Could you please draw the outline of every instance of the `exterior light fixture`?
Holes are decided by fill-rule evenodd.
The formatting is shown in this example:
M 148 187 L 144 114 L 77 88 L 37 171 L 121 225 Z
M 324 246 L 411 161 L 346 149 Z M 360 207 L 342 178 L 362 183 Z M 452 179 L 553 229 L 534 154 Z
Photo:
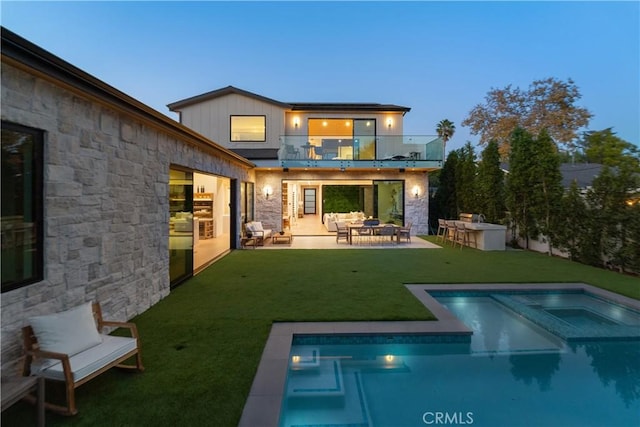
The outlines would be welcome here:
M 294 128 L 298 128 L 300 124 L 300 118 L 296 116 L 296 117 L 293 118 L 293 122 Z
M 392 118 L 388 118 L 386 122 L 387 123 L 387 127 L 390 128 L 391 128 L 393 124 L 393 120 Z
M 266 185 L 263 189 L 263 192 L 267 200 L 269 197 L 269 196 L 273 194 L 273 190 L 271 186 L 270 185 Z
M 418 198 L 420 193 L 420 189 L 417 185 L 412 188 L 412 194 L 413 194 L 415 198 Z

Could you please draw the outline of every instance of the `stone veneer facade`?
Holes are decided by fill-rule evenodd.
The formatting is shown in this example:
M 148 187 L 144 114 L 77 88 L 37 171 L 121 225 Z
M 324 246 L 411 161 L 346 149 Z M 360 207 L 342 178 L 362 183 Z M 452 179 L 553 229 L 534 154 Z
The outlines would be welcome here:
M 143 312 L 169 294 L 169 167 L 175 165 L 230 178 L 237 189 L 241 181 L 254 181 L 250 164 L 225 155 L 201 137 L 190 135 L 181 126 L 164 123 L 133 104 L 111 103 L 53 79 L 31 73 L 28 67 L 18 67 L 2 63 L 2 120 L 44 130 L 44 280 L 1 294 L 2 374 L 11 374 L 21 356 L 21 329 L 29 316 L 52 313 L 92 300 L 100 301 L 106 318 L 125 321 Z
M 331 180 L 377 180 L 404 180 L 405 192 L 404 209 L 405 223 L 413 222 L 411 235 L 429 235 L 428 216 L 429 199 L 428 194 L 428 172 L 412 172 L 408 171 L 400 173 L 397 169 L 393 171 L 367 172 L 350 171 L 347 173 L 340 172 L 310 171 L 283 172 L 279 170 L 260 170 L 256 172 L 256 211 L 255 218 L 263 223 L 266 229 L 280 230 L 282 221 L 282 180 L 309 181 L 323 181 L 326 185 Z M 268 184 L 273 190 L 273 194 L 266 198 L 262 190 Z M 417 198 L 411 193 L 415 185 L 420 191 Z

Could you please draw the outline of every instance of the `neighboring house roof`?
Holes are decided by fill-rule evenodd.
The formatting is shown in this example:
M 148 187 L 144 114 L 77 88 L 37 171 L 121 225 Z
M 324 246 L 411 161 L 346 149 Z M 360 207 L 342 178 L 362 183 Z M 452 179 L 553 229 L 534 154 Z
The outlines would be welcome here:
M 572 182 L 575 180 L 577 184 L 578 188 L 586 188 L 590 186 L 595 178 L 599 175 L 603 167 L 603 164 L 591 163 L 562 163 L 559 168 L 562 175 L 562 185 L 566 188 L 570 187 Z M 509 173 L 509 164 L 504 162 L 500 164 L 501 169 L 507 173 Z
M 572 182 L 575 180 L 577 184 L 578 188 L 585 188 L 591 186 L 593 181 L 600 173 L 603 167 L 603 164 L 591 163 L 564 163 L 560 165 L 560 171 L 563 178 L 562 183 L 564 187 L 570 187 Z
M 407 107 L 390 104 L 368 103 L 318 103 L 282 102 L 231 86 L 227 86 L 219 89 L 171 103 L 167 105 L 170 111 L 175 111 L 185 107 L 231 94 L 237 94 L 278 106 L 282 108 L 294 111 L 399 111 L 405 113 L 412 109 Z
M 255 166 L 252 162 L 221 146 L 183 125 L 109 85 L 1 26 L 1 35 L 2 62 L 24 70 L 37 73 L 42 78 L 56 84 L 62 84 L 82 96 L 92 98 L 133 116 L 144 120 L 165 131 L 178 137 L 183 140 L 211 150 L 218 156 L 250 168 Z

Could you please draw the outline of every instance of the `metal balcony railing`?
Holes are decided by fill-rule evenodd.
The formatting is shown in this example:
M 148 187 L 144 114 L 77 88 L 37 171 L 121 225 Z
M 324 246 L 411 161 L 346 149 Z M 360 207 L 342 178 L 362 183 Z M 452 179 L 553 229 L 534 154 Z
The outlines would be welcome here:
M 303 163 L 307 166 L 315 166 L 324 167 L 347 163 L 351 166 L 380 165 L 380 162 L 393 167 L 397 166 L 396 162 L 410 162 L 417 166 L 425 166 L 442 167 L 444 143 L 437 135 L 365 136 L 344 137 L 315 135 L 313 136 L 280 136 L 281 146 L 279 153 L 279 159 L 283 166 L 294 165 Z

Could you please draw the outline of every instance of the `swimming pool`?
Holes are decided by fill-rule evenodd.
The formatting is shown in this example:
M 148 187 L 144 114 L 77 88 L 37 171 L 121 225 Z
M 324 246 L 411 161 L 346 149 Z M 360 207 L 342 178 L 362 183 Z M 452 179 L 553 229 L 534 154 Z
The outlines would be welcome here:
M 436 322 L 394 322 L 400 324 L 411 323 L 416 331 L 384 332 L 397 326 L 374 326 L 376 322 L 362 323 L 350 333 L 334 324 L 328 329 L 319 325 L 291 326 L 291 333 L 280 341 L 292 340 L 284 368 L 273 364 L 267 367 L 272 375 L 281 368 L 288 378 L 278 383 L 280 390 L 280 408 L 276 423 L 263 425 L 296 426 L 374 426 L 475 425 L 481 426 L 558 425 L 636 425 L 640 412 L 640 316 L 637 309 L 596 298 L 588 304 L 575 300 L 587 295 L 579 292 L 515 293 L 437 293 L 441 290 L 419 285 L 413 291 L 440 320 Z M 522 305 L 539 314 L 525 316 L 512 310 Z M 602 327 L 618 328 L 612 336 L 602 336 Z M 605 313 L 590 303 L 615 309 Z M 557 334 L 557 328 L 570 335 L 568 339 Z

